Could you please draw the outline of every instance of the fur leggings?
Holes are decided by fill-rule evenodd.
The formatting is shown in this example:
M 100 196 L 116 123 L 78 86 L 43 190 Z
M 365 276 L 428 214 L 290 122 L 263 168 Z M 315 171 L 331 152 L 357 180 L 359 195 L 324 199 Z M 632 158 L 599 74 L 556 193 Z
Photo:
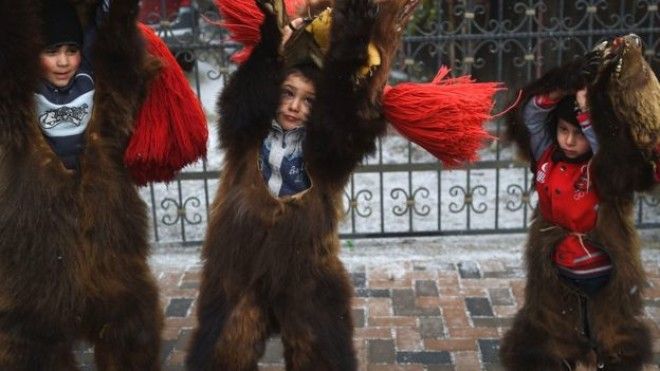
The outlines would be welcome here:
M 357 364 L 352 343 L 352 322 L 350 306 L 351 288 L 346 271 L 317 266 L 316 275 L 296 278 L 288 277 L 291 287 L 273 292 L 272 285 L 254 284 L 241 288 L 215 277 L 207 269 L 202 279 L 198 312 L 199 325 L 192 338 L 186 364 L 190 371 L 228 370 L 237 371 L 258 370 L 257 364 L 265 349 L 265 341 L 274 332 L 281 332 L 287 370 L 342 371 L 356 370 Z

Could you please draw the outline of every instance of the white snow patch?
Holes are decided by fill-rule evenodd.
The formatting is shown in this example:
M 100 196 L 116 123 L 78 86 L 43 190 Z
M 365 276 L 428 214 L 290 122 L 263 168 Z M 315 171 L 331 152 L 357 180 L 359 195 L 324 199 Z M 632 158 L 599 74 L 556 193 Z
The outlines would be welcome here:
M 150 257 L 148 262 L 152 269 L 157 270 L 163 270 L 174 269 L 186 271 L 202 264 L 198 250 L 188 251 L 175 251 L 163 249 L 156 249 Z
M 401 278 L 404 273 L 403 263 L 422 263 L 428 267 L 432 267 L 469 261 L 478 262 L 498 261 L 510 265 L 522 265 L 523 251 L 527 236 L 526 234 L 513 234 L 511 235 L 449 236 L 436 237 L 372 239 L 345 241 L 339 257 L 350 270 L 356 267 L 376 267 L 389 273 L 391 279 Z M 187 270 L 201 265 L 200 248 L 157 248 L 149 261 L 152 268 L 167 269 L 177 268 Z M 660 239 L 658 239 L 658 231 L 642 231 L 642 260 L 648 263 L 660 264 Z

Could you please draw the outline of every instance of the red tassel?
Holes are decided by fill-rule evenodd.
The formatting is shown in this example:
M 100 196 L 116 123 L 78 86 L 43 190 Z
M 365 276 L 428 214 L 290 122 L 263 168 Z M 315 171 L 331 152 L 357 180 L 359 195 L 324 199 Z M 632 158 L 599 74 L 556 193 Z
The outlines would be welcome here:
M 450 70 L 443 65 L 431 83 L 402 83 L 393 87 L 386 86 L 383 97 L 383 110 L 388 121 L 404 136 L 425 149 L 441 161 L 446 167 L 459 167 L 466 161 L 471 162 L 478 158 L 478 151 L 484 140 L 492 138 L 482 126 L 490 117 L 494 94 L 503 88 L 499 83 L 476 83 L 469 75 L 442 80 Z
M 147 25 L 139 24 L 148 53 L 161 59 L 163 63 L 163 68 L 150 84 L 147 96 L 138 113 L 133 134 L 124 155 L 124 161 L 136 184 L 141 185 L 154 181 L 171 181 L 180 169 L 206 155 L 206 149 L 208 133 L 206 118 L 200 103 L 174 58 L 160 38 Z
M 260 27 L 263 22 L 264 16 L 262 12 L 257 6 L 254 0 L 213 0 L 222 15 L 222 20 L 217 24 L 228 30 L 232 40 L 243 44 L 244 48 L 232 56 L 232 60 L 236 63 L 243 63 L 249 56 L 253 48 L 261 40 Z M 303 5 L 306 4 L 306 0 L 284 0 L 285 6 L 288 16 L 292 19 L 296 17 L 296 10 Z

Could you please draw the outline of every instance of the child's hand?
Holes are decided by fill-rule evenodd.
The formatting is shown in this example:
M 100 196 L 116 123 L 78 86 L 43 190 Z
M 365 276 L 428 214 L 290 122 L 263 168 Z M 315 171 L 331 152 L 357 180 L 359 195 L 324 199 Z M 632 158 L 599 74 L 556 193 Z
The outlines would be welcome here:
M 576 92 L 575 97 L 576 95 L 576 102 L 578 107 L 581 112 L 588 112 L 589 110 L 588 104 L 587 101 L 587 88 L 585 87 Z
M 281 50 L 293 34 L 296 31 L 302 27 L 304 27 L 306 22 L 304 18 L 297 18 L 290 21 L 281 31 L 282 33 Z

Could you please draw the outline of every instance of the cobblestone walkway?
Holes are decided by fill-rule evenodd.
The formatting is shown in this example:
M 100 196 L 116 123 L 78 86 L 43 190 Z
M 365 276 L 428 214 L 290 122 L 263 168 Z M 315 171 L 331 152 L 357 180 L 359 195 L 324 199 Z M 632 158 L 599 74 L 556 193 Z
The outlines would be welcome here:
M 355 288 L 353 307 L 355 327 L 355 343 L 361 370 L 375 371 L 398 370 L 421 371 L 447 371 L 502 370 L 498 358 L 499 340 L 511 324 L 513 315 L 521 307 L 525 282 L 522 268 L 518 260 L 468 260 L 449 263 L 413 257 L 409 260 L 366 263 L 360 261 L 347 263 Z M 194 263 L 187 266 L 172 264 L 153 267 L 161 289 L 161 297 L 166 316 L 162 356 L 165 371 L 184 370 L 183 362 L 190 333 L 195 324 L 195 306 L 200 274 L 200 264 Z M 645 291 L 645 316 L 653 331 L 655 363 L 646 370 L 660 370 L 660 267 L 656 259 L 644 261 L 648 277 L 648 286 Z M 269 339 L 266 352 L 261 361 L 261 370 L 283 370 L 282 345 L 278 337 Z M 92 352 L 88 349 L 81 356 L 84 363 L 92 364 Z

